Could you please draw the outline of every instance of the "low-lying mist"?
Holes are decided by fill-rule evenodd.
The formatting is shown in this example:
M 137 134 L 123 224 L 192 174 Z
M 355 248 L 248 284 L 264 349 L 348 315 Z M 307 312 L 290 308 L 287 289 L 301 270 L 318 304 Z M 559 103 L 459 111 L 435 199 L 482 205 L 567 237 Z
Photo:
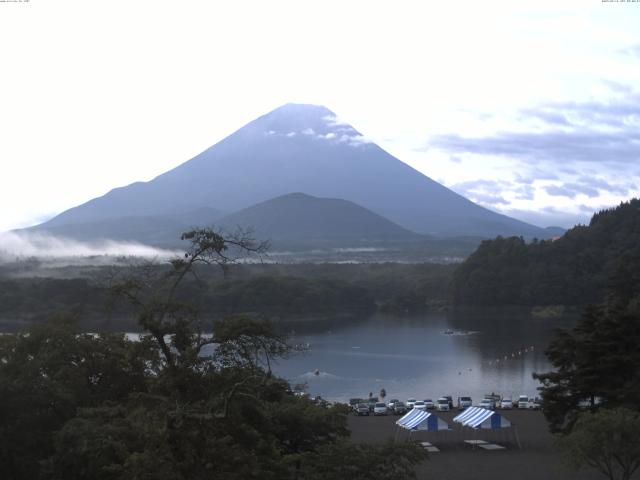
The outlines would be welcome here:
M 154 258 L 160 260 L 164 260 L 185 253 L 177 250 L 161 249 L 134 242 L 122 242 L 105 239 L 97 241 L 84 242 L 62 237 L 58 237 L 43 233 L 36 232 L 7 232 L 0 234 L 0 264 L 10 263 L 34 257 L 46 264 L 52 264 L 52 266 L 73 265 L 81 264 L 86 265 L 94 264 L 101 265 L 116 263 L 124 257 Z

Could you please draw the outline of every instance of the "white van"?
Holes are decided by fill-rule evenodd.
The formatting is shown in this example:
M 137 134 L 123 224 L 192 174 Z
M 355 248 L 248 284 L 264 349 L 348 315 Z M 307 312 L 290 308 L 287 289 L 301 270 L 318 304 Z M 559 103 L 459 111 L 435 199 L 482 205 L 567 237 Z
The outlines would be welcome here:
M 441 411 L 449 411 L 450 409 L 450 404 L 448 399 L 443 397 L 437 400 L 436 405 L 436 410 Z

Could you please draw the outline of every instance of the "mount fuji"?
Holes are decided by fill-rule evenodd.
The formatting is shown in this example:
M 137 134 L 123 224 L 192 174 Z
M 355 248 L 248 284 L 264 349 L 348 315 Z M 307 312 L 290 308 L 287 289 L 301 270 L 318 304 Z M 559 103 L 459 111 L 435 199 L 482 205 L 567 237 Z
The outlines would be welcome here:
M 440 237 L 466 236 L 485 237 L 516 235 L 543 238 L 551 236 L 546 230 L 486 209 L 443 186 L 389 154 L 350 125 L 339 122 L 335 114 L 321 105 L 287 104 L 251 122 L 190 160 L 148 182 L 139 182 L 112 190 L 105 195 L 68 210 L 32 229 L 83 240 L 99 238 L 124 239 L 164 245 L 187 225 L 209 225 L 223 217 L 272 199 L 296 192 L 315 197 L 345 200 L 388 220 L 403 230 Z M 274 223 L 281 226 L 286 218 Z

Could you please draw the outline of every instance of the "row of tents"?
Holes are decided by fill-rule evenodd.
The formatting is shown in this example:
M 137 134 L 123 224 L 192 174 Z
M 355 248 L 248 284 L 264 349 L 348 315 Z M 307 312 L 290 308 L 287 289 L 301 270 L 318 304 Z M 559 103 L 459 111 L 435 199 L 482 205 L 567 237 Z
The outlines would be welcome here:
M 519 443 L 517 432 L 514 425 L 500 413 L 481 407 L 469 407 L 452 419 L 461 426 L 477 430 L 487 429 L 491 430 L 509 428 L 513 427 L 515 436 Z M 446 422 L 433 413 L 423 410 L 414 409 L 396 421 L 396 425 L 403 429 L 411 431 L 429 431 L 436 432 L 452 430 L 451 426 Z

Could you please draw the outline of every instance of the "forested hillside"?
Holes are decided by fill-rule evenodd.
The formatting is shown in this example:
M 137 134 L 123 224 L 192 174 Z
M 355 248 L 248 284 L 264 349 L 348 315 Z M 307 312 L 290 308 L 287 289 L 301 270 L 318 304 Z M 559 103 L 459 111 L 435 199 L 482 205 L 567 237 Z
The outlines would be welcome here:
M 501 238 L 483 242 L 476 251 L 454 271 L 451 293 L 454 303 L 470 305 L 549 305 L 553 304 L 580 305 L 599 302 L 603 299 L 606 282 L 622 268 L 629 272 L 640 268 L 640 199 L 634 199 L 613 209 L 602 211 L 594 215 L 588 226 L 576 226 L 558 240 L 535 240 L 529 244 L 519 237 Z
M 287 265 L 263 264 L 232 265 L 225 276 L 216 268 L 202 268 L 198 280 L 188 279 L 178 293 L 180 300 L 198 308 L 202 317 L 210 319 L 232 314 L 246 313 L 279 320 L 296 321 L 318 319 L 328 317 L 361 317 L 370 314 L 378 308 L 387 312 L 408 313 L 440 306 L 446 302 L 453 265 L 388 263 L 384 264 L 311 264 Z M 27 262 L 21 268 L 0 268 L 0 332 L 21 330 L 61 312 L 71 315 L 78 319 L 79 326 L 89 331 L 129 331 L 137 328 L 128 308 L 120 302 L 113 302 L 108 289 L 108 275 L 117 272 L 127 271 L 127 267 L 99 267 L 50 269 L 46 272 Z M 158 271 L 166 270 L 167 265 L 158 264 L 152 268 Z

